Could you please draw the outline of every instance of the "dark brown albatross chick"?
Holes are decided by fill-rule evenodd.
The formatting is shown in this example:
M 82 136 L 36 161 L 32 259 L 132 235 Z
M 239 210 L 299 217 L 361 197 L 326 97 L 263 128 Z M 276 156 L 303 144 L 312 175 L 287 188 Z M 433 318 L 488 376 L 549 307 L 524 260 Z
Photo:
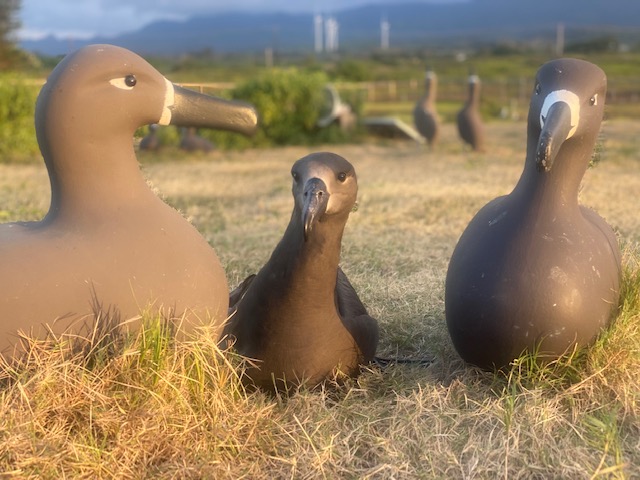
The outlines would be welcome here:
M 356 202 L 357 182 L 353 166 L 342 157 L 331 153 L 315 153 L 298 160 L 292 167 L 294 207 L 289 225 L 271 257 L 257 275 L 248 278 L 232 295 L 230 310 L 231 316 L 223 332 L 234 342 L 238 353 L 258 361 L 246 371 L 249 382 L 266 390 L 283 390 L 299 385 L 314 386 L 337 373 L 352 376 L 359 374 L 360 366 L 371 361 L 375 353 L 378 340 L 378 322 L 369 315 L 347 278 L 339 267 L 341 240 L 347 219 Z

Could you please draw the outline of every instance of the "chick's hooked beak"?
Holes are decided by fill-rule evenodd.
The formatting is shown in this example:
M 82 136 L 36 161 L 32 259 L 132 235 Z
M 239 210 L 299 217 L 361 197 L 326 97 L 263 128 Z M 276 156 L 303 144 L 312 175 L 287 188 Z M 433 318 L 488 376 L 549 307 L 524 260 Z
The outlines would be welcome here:
M 302 221 L 304 228 L 304 239 L 307 240 L 317 220 L 325 213 L 329 199 L 329 194 L 325 182 L 318 178 L 310 178 L 305 184 L 303 192 L 304 199 L 302 211 Z

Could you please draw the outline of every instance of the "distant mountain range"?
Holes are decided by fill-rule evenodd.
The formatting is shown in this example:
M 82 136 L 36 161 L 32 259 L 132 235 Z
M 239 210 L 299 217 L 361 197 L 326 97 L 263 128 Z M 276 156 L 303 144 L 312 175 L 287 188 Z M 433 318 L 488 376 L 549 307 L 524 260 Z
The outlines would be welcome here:
M 339 25 L 339 48 L 347 51 L 380 46 L 380 21 L 385 17 L 390 25 L 390 44 L 392 48 L 419 47 L 431 45 L 467 47 L 479 42 L 492 42 L 504 40 L 527 40 L 539 38 L 553 39 L 557 23 L 564 22 L 569 42 L 572 34 L 584 37 L 612 33 L 637 39 L 640 32 L 640 0 L 470 0 L 459 3 L 436 3 L 376 4 L 331 13 Z M 150 24 L 139 30 L 114 37 L 97 37 L 87 40 L 62 40 L 50 37 L 39 40 L 25 40 L 20 43 L 22 49 L 48 55 L 58 55 L 91 43 L 109 43 L 122 46 L 145 55 L 175 55 L 206 50 L 222 53 L 239 52 L 261 52 L 270 47 L 279 52 L 312 52 L 314 48 L 313 14 L 255 14 L 238 12 L 191 18 L 185 21 L 161 21 Z

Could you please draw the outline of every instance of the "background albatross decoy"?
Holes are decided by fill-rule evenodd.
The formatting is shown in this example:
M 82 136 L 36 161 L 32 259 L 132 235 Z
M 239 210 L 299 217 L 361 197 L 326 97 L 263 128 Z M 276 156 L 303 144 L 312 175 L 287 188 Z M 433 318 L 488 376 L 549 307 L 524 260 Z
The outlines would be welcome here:
M 429 67 L 425 73 L 425 93 L 418 101 L 414 108 L 413 112 L 414 124 L 418 132 L 426 139 L 429 146 L 434 147 L 437 142 L 439 130 L 438 119 L 436 108 L 437 82 L 436 74 Z
M 471 147 L 475 151 L 484 151 L 484 128 L 479 110 L 480 94 L 480 78 L 475 74 L 471 74 L 468 79 L 468 95 L 464 105 L 457 115 L 457 122 L 458 132 L 462 140 Z

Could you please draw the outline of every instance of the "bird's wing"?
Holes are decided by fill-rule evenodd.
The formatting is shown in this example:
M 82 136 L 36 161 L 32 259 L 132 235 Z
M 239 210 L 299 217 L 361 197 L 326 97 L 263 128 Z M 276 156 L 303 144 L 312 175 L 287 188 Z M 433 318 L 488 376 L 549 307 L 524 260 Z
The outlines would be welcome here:
M 254 280 L 257 274 L 251 274 L 233 290 L 229 293 L 229 315 L 235 310 L 238 303 L 245 294 L 253 280 Z
M 362 354 L 362 359 L 364 363 L 371 361 L 374 357 L 378 342 L 379 333 L 377 320 L 369 315 L 365 307 L 359 298 L 355 290 L 342 270 L 338 267 L 338 274 L 336 288 L 336 300 L 338 311 L 343 323 L 354 339 Z

